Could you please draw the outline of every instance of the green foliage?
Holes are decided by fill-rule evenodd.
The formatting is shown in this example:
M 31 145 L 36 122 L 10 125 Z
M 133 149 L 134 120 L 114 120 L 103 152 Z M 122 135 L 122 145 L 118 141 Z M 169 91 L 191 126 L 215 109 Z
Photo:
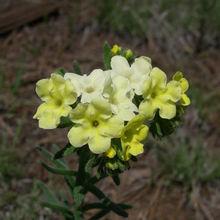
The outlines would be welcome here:
M 66 72 L 67 71 L 63 68 L 61 67 L 57 69 L 53 72 L 62 76 L 64 76 L 64 75 Z
M 67 144 L 65 147 L 58 151 L 56 153 L 54 157 L 54 159 L 58 159 L 62 158 L 66 156 L 72 155 L 76 150 L 77 149 L 70 144 Z
M 48 165 L 44 162 L 42 162 L 43 167 L 49 172 L 55 174 L 62 175 L 65 181 L 74 200 L 74 203 L 69 202 L 64 198 L 60 199 L 46 187 L 46 185 L 41 182 L 38 182 L 38 186 L 39 186 L 43 193 L 43 197 L 42 204 L 47 207 L 55 211 L 60 213 L 67 219 L 77 219 L 75 220 L 83 219 L 83 216 L 86 210 L 95 208 L 102 209 L 90 219 L 97 219 L 107 213 L 112 211 L 121 216 L 128 217 L 128 213 L 124 210 L 130 208 L 130 206 L 123 204 L 117 204 L 113 202 L 97 187 L 95 185 L 97 182 L 106 177 L 106 174 L 100 173 L 97 167 L 100 161 L 98 156 L 91 153 L 88 148 L 80 148 L 78 149 L 68 144 L 67 146 L 60 150 L 58 149 L 54 150 L 57 152 L 52 153 L 43 148 L 39 147 L 37 148 L 40 154 L 52 165 Z M 78 170 L 72 170 L 65 161 L 63 157 L 70 155 L 73 151 L 77 153 L 79 157 L 79 163 Z M 93 194 L 100 200 L 100 203 L 90 204 L 84 203 L 85 195 L 89 192 Z M 114 175 L 114 179 L 117 184 L 121 183 L 120 182 L 119 177 Z M 65 203 L 61 201 L 66 201 Z M 92 174 L 95 173 L 95 176 Z M 65 152 L 70 151 L 67 153 Z
M 79 63 L 76 61 L 74 61 L 73 64 L 73 72 L 79 75 L 83 74 L 82 73 Z
M 23 171 L 22 167 L 19 163 L 20 159 L 17 154 L 15 150 L 10 148 L 8 149 L 0 149 L 1 150 L 0 161 L 1 166 L 0 167 L 0 172 L 4 179 L 8 181 L 12 179 L 13 178 L 18 178 L 22 176 Z
M 70 117 L 64 117 L 62 116 L 60 120 L 60 124 L 59 124 L 58 128 L 62 128 L 71 127 L 73 126 L 73 122 L 68 118 Z
M 188 141 L 184 141 L 178 146 L 172 147 L 174 146 L 168 146 L 160 147 L 156 148 L 156 154 L 158 159 L 159 165 L 159 173 L 163 176 L 166 183 L 169 184 L 179 184 L 185 186 L 190 189 L 191 189 L 194 184 L 203 184 L 215 181 L 220 179 L 220 163 L 218 159 L 213 157 L 209 156 L 206 150 L 202 144 L 198 142 L 196 145 L 191 146 Z
M 105 41 L 103 48 L 103 59 L 104 65 L 106 70 L 111 68 L 110 64 L 111 60 L 111 56 L 112 56 L 111 52 L 111 48 L 109 44 L 106 42 Z
M 104 1 L 97 1 L 98 3 L 98 9 L 99 13 L 97 17 L 98 21 L 101 25 L 103 28 L 108 30 L 111 29 L 115 31 L 119 32 L 123 34 L 128 33 L 136 35 L 140 35 L 143 34 L 142 28 L 147 28 L 147 24 L 146 22 L 149 16 L 149 14 L 148 7 L 142 7 L 144 6 L 142 5 L 147 6 L 144 0 L 142 0 L 138 1 L 138 5 L 135 1 L 128 0 L 130 1 L 116 0 L 108 0 Z M 145 21 L 144 23 L 142 22 Z
M 109 0 L 105 1 L 95 0 L 98 4 L 98 14 L 97 19 L 101 26 L 105 29 L 111 30 L 126 35 L 138 36 L 143 38 L 148 37 L 148 35 L 161 38 L 170 36 L 159 32 L 160 25 L 167 25 L 167 32 L 171 31 L 173 34 L 181 32 L 184 38 L 187 34 L 191 34 L 195 40 L 194 43 L 195 47 L 194 50 L 198 52 L 210 43 L 214 44 L 218 44 L 218 40 L 220 33 L 220 16 L 219 12 L 220 8 L 220 1 L 214 0 L 192 0 L 194 1 L 184 0 L 141 0 L 137 2 L 133 0 L 129 0 L 125 1 L 121 0 Z M 158 32 L 154 30 L 158 28 Z
M 11 87 L 11 92 L 15 95 L 17 94 L 18 90 L 21 86 L 22 82 L 22 75 L 23 75 L 25 71 L 24 67 L 20 67 L 22 68 L 18 68 L 16 71 L 16 75 L 15 79 L 12 84 Z
M 159 112 L 157 110 L 157 112 L 154 119 L 150 125 L 150 131 L 154 137 L 158 137 L 161 138 L 169 135 L 172 134 L 179 125 L 181 123 L 183 114 L 184 113 L 184 109 L 181 105 L 177 106 L 177 112 L 175 117 L 169 120 L 168 119 L 164 119 L 159 116 Z
M 44 217 L 45 220 L 53 219 L 51 212 L 47 209 L 42 209 L 42 208 L 37 201 L 38 201 L 40 191 L 39 190 L 36 186 L 35 182 L 34 181 L 32 185 L 25 186 L 25 192 L 19 193 L 10 188 L 9 184 L 4 182 L 0 175 L 0 186 L 1 190 L 0 203 L 0 219 L 9 220 L 23 220 L 38 219 L 40 215 L 41 216 L 45 216 Z M 20 182 L 23 184 L 25 183 Z
M 20 135 L 22 127 L 22 123 L 19 123 L 16 128 L 15 133 L 12 139 L 10 141 L 8 134 L 4 132 L 1 133 L 0 138 L 0 165 L 1 163 L 0 169 L 0 173 L 4 179 L 5 181 L 9 181 L 13 178 L 19 178 L 23 175 L 23 171 L 21 163 L 21 159 L 18 153 L 19 152 L 16 147 L 20 139 Z

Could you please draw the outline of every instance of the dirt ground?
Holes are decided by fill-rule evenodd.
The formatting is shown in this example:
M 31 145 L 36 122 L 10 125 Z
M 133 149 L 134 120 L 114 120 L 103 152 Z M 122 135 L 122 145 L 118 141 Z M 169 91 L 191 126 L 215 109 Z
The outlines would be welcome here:
M 15 192 L 14 199 L 30 193 L 35 179 L 40 179 L 49 183 L 54 182 L 59 184 L 59 180 L 48 175 L 39 164 L 40 158 L 35 149 L 38 144 L 48 148 L 55 143 L 61 146 L 67 142 L 65 132 L 58 129 L 50 131 L 39 129 L 37 122 L 32 118 L 40 101 L 35 93 L 35 84 L 40 78 L 47 77 L 56 69 L 62 67 L 71 72 L 73 60 L 78 60 L 84 73 L 89 73 L 92 69 L 102 67 L 102 45 L 106 40 L 111 44 L 116 43 L 129 48 L 141 55 L 151 56 L 153 64 L 162 68 L 169 74 L 180 68 L 192 84 L 194 88 L 198 88 L 198 94 L 192 96 L 199 100 L 192 100 L 192 105 L 187 112 L 181 132 L 192 139 L 201 136 L 211 154 L 219 155 L 220 143 L 219 139 L 220 131 L 219 127 L 220 121 L 219 113 L 220 81 L 219 71 L 220 63 L 220 51 L 211 49 L 198 54 L 184 57 L 179 60 L 174 60 L 170 57 L 168 52 L 161 51 L 158 47 L 154 38 L 143 40 L 132 37 L 126 37 L 110 32 L 103 32 L 91 18 L 95 13 L 91 8 L 90 10 L 82 5 L 77 21 L 71 25 L 67 14 L 64 9 L 58 13 L 47 18 L 20 28 L 0 37 L 0 73 L 4 80 L 0 92 L 0 132 L 6 136 L 8 148 L 13 147 L 16 151 L 16 156 L 13 160 L 12 165 L 22 167 L 22 173 L 14 177 L 12 168 L 10 180 L 4 187 L 0 184 L 0 195 L 9 192 Z M 121 185 L 117 188 L 109 178 L 100 186 L 116 201 L 124 201 L 133 205 L 133 209 L 129 211 L 129 219 L 165 220 L 220 219 L 220 196 L 219 191 L 220 185 L 216 183 L 206 186 L 197 186 L 191 194 L 187 193 L 184 187 L 178 186 L 165 187 L 162 183 L 163 178 L 158 177 L 156 186 L 150 184 L 153 167 L 157 165 L 153 153 L 149 152 L 141 156 L 139 161 L 129 170 L 122 175 Z M 10 199 L 0 205 L 0 219 L 4 219 L 8 214 L 17 208 Z M 62 219 L 60 215 L 52 214 L 47 210 L 36 208 L 36 217 L 29 219 Z M 105 219 L 122 219 L 110 213 Z

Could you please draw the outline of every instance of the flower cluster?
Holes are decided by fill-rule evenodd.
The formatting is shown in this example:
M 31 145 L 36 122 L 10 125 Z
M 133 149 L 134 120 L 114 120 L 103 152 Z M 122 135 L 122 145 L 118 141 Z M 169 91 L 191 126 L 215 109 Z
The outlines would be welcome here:
M 43 102 L 38 108 L 34 118 L 39 119 L 39 128 L 50 129 L 58 127 L 63 117 L 67 117 L 72 122 L 72 126 L 69 131 L 67 136 L 71 145 L 78 148 L 88 145 L 89 149 L 96 154 L 101 154 L 105 157 L 112 158 L 118 157 L 123 161 L 128 161 L 131 157 L 135 157 L 144 151 L 143 141 L 147 138 L 149 131 L 149 127 L 157 112 L 160 118 L 169 120 L 175 118 L 177 111 L 177 106 L 186 106 L 190 104 L 190 100 L 185 93 L 189 86 L 187 81 L 181 72 L 177 72 L 173 77 L 171 81 L 167 82 L 167 77 L 165 73 L 157 67 L 152 67 L 150 58 L 142 56 L 134 59 L 129 63 L 129 58 L 133 56 L 132 51 L 128 50 L 125 56 L 120 55 L 121 48 L 115 45 L 112 49 L 112 55 L 110 63 L 111 68 L 107 70 L 95 69 L 89 74 L 80 75 L 75 73 L 67 72 L 63 76 L 53 73 L 49 79 L 43 79 L 37 82 L 36 92 Z

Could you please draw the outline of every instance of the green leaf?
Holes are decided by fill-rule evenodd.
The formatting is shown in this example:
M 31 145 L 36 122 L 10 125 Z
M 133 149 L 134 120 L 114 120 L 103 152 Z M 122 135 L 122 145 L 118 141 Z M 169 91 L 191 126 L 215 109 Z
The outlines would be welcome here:
M 92 169 L 97 162 L 97 157 L 94 155 L 92 155 L 92 156 L 88 161 L 85 166 L 85 172 L 89 173 L 89 175 L 92 171 Z
M 59 74 L 59 75 L 64 76 L 64 75 L 66 72 L 64 68 L 59 68 L 55 70 L 54 73 Z
M 59 203 L 59 201 L 56 197 L 48 188 L 42 181 L 38 180 L 36 182 L 36 186 L 40 188 L 40 190 L 44 191 L 43 192 L 43 195 L 46 201 L 50 203 L 60 204 Z
M 108 214 L 111 210 L 109 209 L 105 209 L 100 211 L 92 217 L 91 216 L 90 220 L 95 220 L 100 219 L 104 216 Z
M 68 156 L 72 154 L 76 151 L 76 148 L 70 144 L 67 144 L 65 147 L 60 150 L 55 154 L 54 159 L 57 159 L 62 158 L 66 156 Z
M 111 63 L 111 48 L 109 44 L 107 43 L 109 42 L 105 42 L 103 48 L 103 57 L 104 65 L 106 70 L 111 68 L 110 61 Z
M 83 211 L 86 211 L 92 209 L 106 209 L 106 205 L 102 203 L 87 203 L 89 204 L 85 204 L 83 207 Z
M 117 204 L 111 203 L 109 206 L 110 209 L 119 215 L 124 217 L 128 217 L 128 213 L 121 207 Z
M 62 128 L 71 127 L 75 124 L 68 118 L 70 117 L 61 117 L 60 124 L 59 123 L 58 128 Z
M 76 171 L 65 169 L 51 167 L 46 164 L 42 162 L 43 163 L 41 163 L 44 168 L 50 172 L 56 174 L 67 176 L 74 176 L 78 173 Z
M 90 184 L 88 184 L 87 187 L 87 189 L 99 199 L 101 200 L 106 199 L 108 199 L 102 191 L 94 185 Z
M 51 162 L 57 167 L 56 172 L 58 171 L 60 175 L 65 175 L 65 177 L 64 178 L 69 188 L 71 193 L 72 193 L 74 186 L 75 188 L 76 181 L 76 177 L 72 175 L 73 176 L 66 176 L 66 172 L 62 172 L 64 171 L 63 170 L 67 171 L 65 170 L 68 168 L 66 164 L 62 161 L 58 159 L 56 160 L 53 159 L 54 157 L 55 156 L 44 148 L 40 147 L 37 147 L 38 152 L 47 159 Z M 52 171 L 49 167 L 50 171 L 50 172 L 54 173 L 55 170 L 53 168 Z M 71 172 L 73 172 L 72 170 Z M 57 170 L 58 169 L 60 170 Z
M 66 216 L 68 217 L 72 217 L 73 215 L 73 214 L 66 205 L 61 203 L 56 197 L 48 188 L 43 182 L 39 181 L 37 181 L 36 184 L 43 192 L 44 201 L 42 201 L 42 204 L 46 207 L 50 208 L 55 211 L 58 211 L 62 213 Z
M 57 211 L 63 213 L 64 216 L 69 217 L 69 218 L 74 216 L 73 214 L 69 209 L 69 208 L 60 204 L 61 205 L 46 202 L 42 202 L 42 203 L 44 206 L 49 208 L 55 211 Z
M 87 185 L 89 191 L 93 194 L 99 199 L 103 201 L 108 208 L 109 209 L 113 211 L 119 215 L 125 217 L 129 216 L 128 215 L 127 212 L 124 211 L 122 207 L 119 207 L 121 206 L 114 203 L 107 197 L 106 196 L 101 190 L 94 185 L 88 184 L 90 185 Z
M 42 156 L 50 161 L 55 165 L 60 168 L 67 168 L 67 166 L 63 161 L 59 160 L 54 160 L 54 155 L 43 147 L 38 147 L 36 148 L 38 151 Z
M 83 215 L 81 211 L 77 210 L 75 211 L 74 212 L 74 220 L 83 220 Z M 71 218 L 70 220 L 72 220 Z
M 85 195 L 82 193 L 83 187 L 81 186 L 76 186 L 73 191 L 73 195 L 76 208 L 77 207 L 79 207 L 82 203 L 84 199 Z
M 126 209 L 131 209 L 133 207 L 131 205 L 123 203 L 120 203 L 118 204 L 121 208 Z
M 116 174 L 112 176 L 112 178 L 114 182 L 116 185 L 120 185 L 120 179 L 119 174 Z
M 74 61 L 73 64 L 73 69 L 74 73 L 79 74 L 77 75 L 81 75 L 82 74 L 80 66 L 78 62 L 76 61 Z

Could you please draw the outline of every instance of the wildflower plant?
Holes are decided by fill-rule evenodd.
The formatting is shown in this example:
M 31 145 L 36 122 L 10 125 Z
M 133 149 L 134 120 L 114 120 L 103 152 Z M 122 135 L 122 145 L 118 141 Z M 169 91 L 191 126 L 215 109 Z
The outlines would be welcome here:
M 43 148 L 37 148 L 41 153 L 52 165 L 42 164 L 49 172 L 63 176 L 72 195 L 73 201 L 66 198 L 59 200 L 42 182 L 38 182 L 46 196 L 44 205 L 58 212 L 62 213 L 65 219 L 84 219 L 86 211 L 93 209 L 100 209 L 91 219 L 98 219 L 112 211 L 121 216 L 128 217 L 126 210 L 130 205 L 114 202 L 103 193 L 96 185 L 100 181 L 110 175 L 116 184 L 120 184 L 120 174 L 130 168 L 130 160 L 137 161 L 137 157 L 144 152 L 145 143 L 150 132 L 154 137 L 161 137 L 171 134 L 180 122 L 186 107 L 190 104 L 190 100 L 186 93 L 189 86 L 187 81 L 181 72 L 176 72 L 169 82 L 165 73 L 157 67 L 153 67 L 150 58 L 144 56 L 136 57 L 133 52 L 114 44 L 112 48 L 105 42 L 104 49 L 104 69 L 95 69 L 89 74 L 82 74 L 80 68 L 77 63 L 74 72 L 66 72 L 62 69 L 51 74 L 50 78 L 37 81 L 36 92 L 43 102 L 38 108 L 34 118 L 39 120 L 39 127 L 45 129 L 68 128 L 67 138 L 68 142 L 65 147 L 52 153 Z M 74 154 L 78 155 L 79 161 L 78 169 L 69 168 L 64 158 Z M 100 202 L 90 203 L 84 198 L 89 191 L 98 198 Z

